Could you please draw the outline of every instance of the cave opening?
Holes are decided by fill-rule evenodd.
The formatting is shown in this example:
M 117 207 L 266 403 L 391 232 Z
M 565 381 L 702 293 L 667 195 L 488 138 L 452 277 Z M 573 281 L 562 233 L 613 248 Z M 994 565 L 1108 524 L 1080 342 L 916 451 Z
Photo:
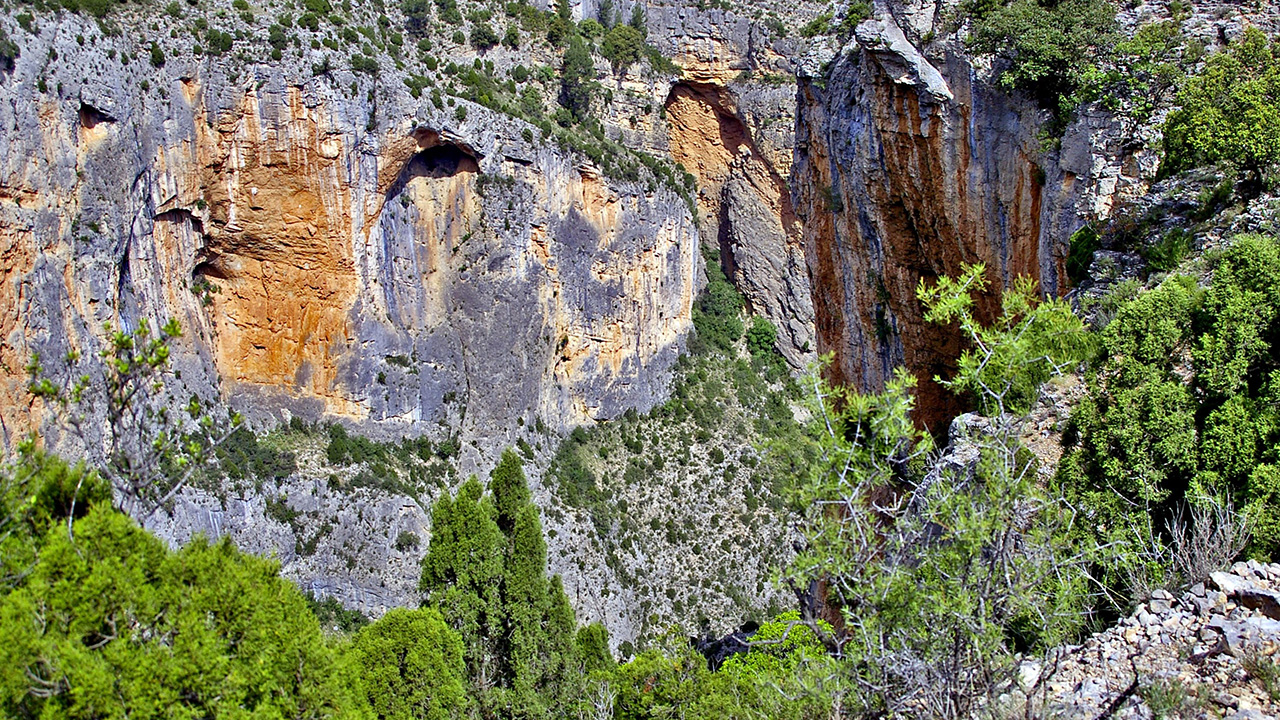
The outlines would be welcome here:
M 462 173 L 479 174 L 478 159 L 474 153 L 467 149 L 451 143 L 444 143 L 425 148 L 416 153 L 404 166 L 386 194 L 388 200 L 395 198 L 407 188 L 411 182 L 419 178 L 436 179 L 452 177 Z

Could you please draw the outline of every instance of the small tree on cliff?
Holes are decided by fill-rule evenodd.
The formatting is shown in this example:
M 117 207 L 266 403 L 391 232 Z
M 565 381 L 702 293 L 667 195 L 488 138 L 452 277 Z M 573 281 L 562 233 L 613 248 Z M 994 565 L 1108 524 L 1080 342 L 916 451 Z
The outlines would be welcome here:
M 172 319 L 154 334 L 145 318 L 132 333 L 104 326 L 107 342 L 96 363 L 89 362 L 74 350 L 65 357 L 66 366 L 56 378 L 47 374 L 39 356 L 34 354 L 27 368 L 30 379 L 29 391 L 57 410 L 59 423 L 82 443 L 89 460 L 114 487 L 118 506 L 126 513 L 143 520 L 171 500 L 190 480 L 198 470 L 217 460 L 213 450 L 227 439 L 241 422 L 234 412 L 219 420 L 194 394 L 182 409 L 173 409 L 180 404 L 168 387 L 173 375 L 170 366 L 170 342 L 182 335 L 180 325 Z
M 577 646 L 598 647 L 603 627 L 583 628 L 583 642 L 575 642 L 575 618 L 558 576 L 546 578 L 546 549 L 536 505 L 532 504 L 519 456 L 508 450 L 490 475 L 490 494 L 486 496 L 477 478 L 468 479 L 453 499 L 442 497 L 433 508 L 431 545 L 423 563 L 421 586 L 425 605 L 438 608 L 448 623 L 462 635 L 467 669 L 479 709 L 487 716 L 542 718 L 560 712 L 582 697 L 583 671 L 599 664 L 599 657 L 583 657 Z
M 561 95 L 561 104 L 572 113 L 574 120 L 581 122 L 587 119 L 590 115 L 592 99 L 596 85 L 594 64 L 590 52 L 582 38 L 575 34 L 570 38 L 568 48 L 564 55 L 561 77 L 562 84 Z

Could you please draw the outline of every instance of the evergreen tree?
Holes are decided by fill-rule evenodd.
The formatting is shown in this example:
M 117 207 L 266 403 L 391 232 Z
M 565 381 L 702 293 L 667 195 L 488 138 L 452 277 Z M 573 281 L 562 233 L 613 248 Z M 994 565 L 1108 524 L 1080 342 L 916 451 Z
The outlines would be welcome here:
M 502 655 L 499 644 L 505 636 L 503 625 L 505 616 L 501 606 L 500 583 L 503 570 L 504 540 L 493 518 L 490 504 L 482 498 L 483 490 L 478 480 L 472 476 L 459 490 L 455 499 L 451 500 L 446 496 L 437 501 L 432 514 L 432 538 L 428 553 L 422 561 L 421 587 L 426 604 L 438 608 L 450 625 L 462 635 L 468 676 L 483 686 L 492 682 L 502 674 L 497 659 Z
M 561 104 L 571 112 L 575 120 L 581 122 L 589 117 L 591 106 L 592 92 L 594 88 L 595 72 L 591 54 L 582 38 L 575 35 L 570 39 L 568 48 L 565 52 L 561 76 L 562 82 L 562 97 Z
M 582 684 L 582 665 L 575 641 L 576 620 L 559 577 L 546 578 L 546 548 L 537 506 L 533 505 L 520 459 L 508 450 L 490 476 L 490 494 L 485 497 L 476 478 L 469 479 L 455 499 L 443 498 L 435 505 L 431 546 L 424 561 L 421 587 L 426 604 L 439 609 L 447 622 L 462 635 L 467 668 L 482 713 L 518 718 L 538 718 L 561 714 L 578 698 Z
M 643 6 L 638 2 L 632 6 L 632 10 L 629 21 L 629 26 L 640 32 L 643 37 L 647 37 L 647 20 Z

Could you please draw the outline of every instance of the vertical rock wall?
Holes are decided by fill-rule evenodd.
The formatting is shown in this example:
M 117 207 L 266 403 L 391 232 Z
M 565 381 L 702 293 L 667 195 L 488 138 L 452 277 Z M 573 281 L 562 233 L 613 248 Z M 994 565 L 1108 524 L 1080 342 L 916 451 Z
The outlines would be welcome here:
M 818 352 L 834 352 L 832 379 L 871 391 L 880 387 L 896 366 L 904 365 L 920 377 L 920 421 L 937 430 L 961 409 L 958 400 L 931 380 L 936 375 L 948 375 L 962 347 L 956 330 L 925 324 L 915 290 L 920 282 L 958 273 L 966 263 L 984 263 L 995 291 L 980 300 L 979 311 L 989 317 L 999 310 L 999 289 L 1021 274 L 1036 278 L 1046 294 L 1065 292 L 1064 266 L 1069 236 L 1087 219 L 1100 187 L 1114 189 L 1104 178 L 1107 163 L 1095 164 L 1088 144 L 1080 154 L 1087 161 L 1063 161 L 1064 152 L 1042 152 L 1039 132 L 1043 117 L 1033 104 L 995 88 L 957 47 L 939 47 L 932 62 L 908 42 L 889 15 L 859 25 L 856 41 L 834 60 L 823 80 L 801 81 L 794 188 L 812 277 Z M 1087 128 L 1071 131 L 1088 138 Z
M 230 58 L 179 62 L 142 70 L 104 61 L 100 37 L 83 47 L 67 37 L 98 32 L 78 16 L 47 24 L 0 84 L 0 248 L 7 259 L 0 291 L 0 410 L 8 444 L 33 425 L 22 371 L 31 352 L 39 351 L 53 371 L 68 349 L 95 350 L 104 321 L 126 326 L 177 317 L 188 331 L 174 358 L 189 391 L 208 399 L 221 398 L 266 424 L 294 415 L 348 422 L 376 435 L 418 434 L 442 422 L 499 446 L 521 418 L 559 429 L 657 403 L 687 331 L 701 262 L 694 225 L 679 197 L 665 188 L 613 182 L 555 147 L 535 142 L 526 123 L 471 105 L 465 120 L 413 98 L 397 83 L 374 83 L 343 70 L 313 77 L 306 70 L 266 65 L 239 66 Z M 56 68 L 44 61 L 56 49 Z

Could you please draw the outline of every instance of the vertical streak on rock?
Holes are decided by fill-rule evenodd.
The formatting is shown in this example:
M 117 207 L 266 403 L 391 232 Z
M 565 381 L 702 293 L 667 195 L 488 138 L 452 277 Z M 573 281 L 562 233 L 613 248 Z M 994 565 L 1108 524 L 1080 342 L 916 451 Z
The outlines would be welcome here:
M 1057 267 L 1067 238 L 1060 231 L 1046 236 L 1042 188 L 1046 174 L 1039 165 L 1036 109 L 978 81 L 966 58 L 948 53 L 941 76 L 920 55 L 872 42 L 871 48 L 845 55 L 834 62 L 824 82 L 804 81 L 801 86 L 795 179 L 797 209 L 802 218 L 812 280 L 819 352 L 833 352 L 830 379 L 867 390 L 878 389 L 900 363 L 920 378 L 918 422 L 940 430 L 964 403 L 933 381 L 934 375 L 948 376 L 963 347 L 957 330 L 926 324 L 915 291 L 919 282 L 960 273 L 965 263 L 985 263 L 994 291 L 978 301 L 979 316 L 989 318 L 998 313 L 1000 290 L 1019 274 L 1037 278 L 1045 292 L 1059 292 Z M 1056 197 L 1073 201 L 1065 191 Z

